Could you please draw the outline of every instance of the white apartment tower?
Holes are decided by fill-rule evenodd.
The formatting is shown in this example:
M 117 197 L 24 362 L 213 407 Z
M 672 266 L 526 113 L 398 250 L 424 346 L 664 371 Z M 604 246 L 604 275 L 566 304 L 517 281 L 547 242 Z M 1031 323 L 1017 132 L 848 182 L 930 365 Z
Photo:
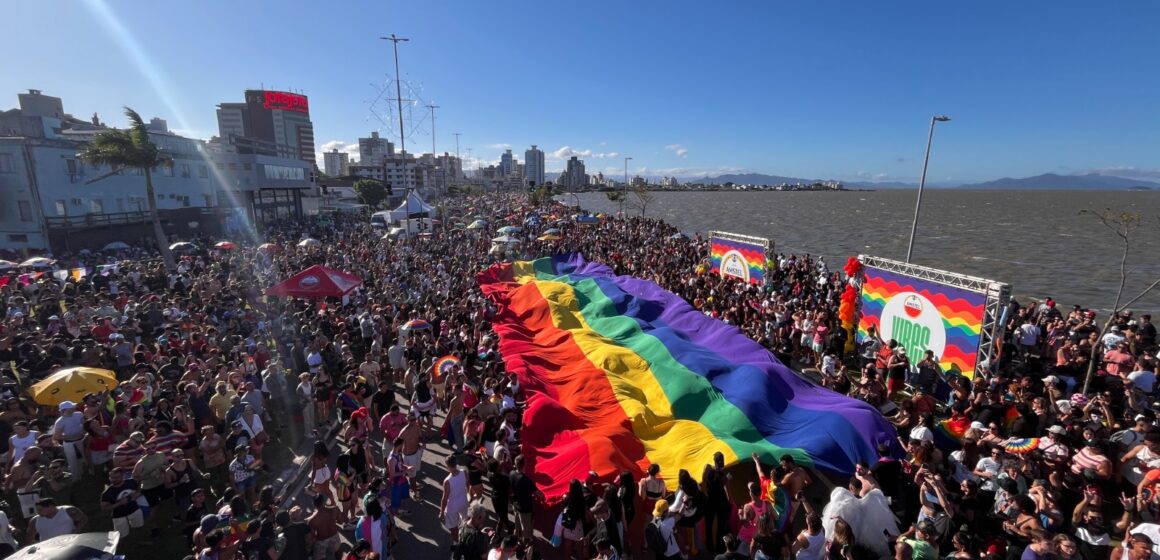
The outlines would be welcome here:
M 531 145 L 531 149 L 525 151 L 525 178 L 527 181 L 534 182 L 537 187 L 545 183 L 545 153 L 535 145 Z

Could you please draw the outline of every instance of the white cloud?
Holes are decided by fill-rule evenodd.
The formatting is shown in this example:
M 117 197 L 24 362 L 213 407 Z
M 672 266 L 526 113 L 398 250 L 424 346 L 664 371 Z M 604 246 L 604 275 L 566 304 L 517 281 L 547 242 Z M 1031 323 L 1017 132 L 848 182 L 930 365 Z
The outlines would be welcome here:
M 359 153 L 359 146 L 357 141 L 353 142 L 347 142 L 339 140 L 331 140 L 321 145 L 320 151 L 316 155 L 317 164 L 320 169 L 323 168 L 324 162 L 323 154 L 336 149 L 340 152 L 346 152 L 350 157 L 349 159 L 352 164 L 358 159 Z
M 886 173 L 875 173 L 864 171 L 860 171 L 855 174 L 855 177 L 862 180 L 877 181 L 883 181 L 889 179 L 890 175 Z
M 671 144 L 665 146 L 665 150 L 671 151 L 679 157 L 686 158 L 688 153 L 688 149 L 684 146 L 680 144 Z
M 688 179 L 711 177 L 724 174 L 731 174 L 745 172 L 744 168 L 724 166 L 712 168 L 696 168 L 682 167 L 656 168 L 642 167 L 630 170 L 630 175 L 640 175 L 646 177 L 658 177 L 673 176 Z
M 617 152 L 594 152 L 590 149 L 577 150 L 567 145 L 552 152 L 546 153 L 546 159 L 566 160 L 574 156 L 580 158 L 595 158 L 599 159 L 610 158 L 615 158 L 621 155 Z
M 510 149 L 513 147 L 509 144 L 505 143 L 497 143 L 495 144 L 491 144 L 484 146 L 492 149 Z

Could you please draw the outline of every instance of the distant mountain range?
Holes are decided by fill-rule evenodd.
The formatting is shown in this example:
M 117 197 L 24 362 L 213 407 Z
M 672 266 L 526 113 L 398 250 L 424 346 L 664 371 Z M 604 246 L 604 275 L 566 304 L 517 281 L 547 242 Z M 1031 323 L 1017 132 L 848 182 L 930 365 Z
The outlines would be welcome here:
M 1096 174 L 1074 175 L 1061 175 L 1049 173 L 1030 177 L 1017 179 L 1011 178 L 1004 178 L 980 183 L 961 185 L 957 188 L 966 189 L 1019 190 L 1088 190 L 1105 189 L 1112 190 L 1143 189 L 1160 189 L 1160 183 Z
M 1065 175 L 1048 173 L 1031 177 L 1021 178 L 1004 178 L 980 183 L 962 184 L 939 182 L 928 182 L 927 186 L 933 188 L 949 188 L 1003 190 L 1105 190 L 1160 190 L 1160 183 L 1099 174 Z M 711 177 L 685 179 L 686 182 L 711 184 L 721 184 L 729 182 L 741 184 L 766 185 L 793 184 L 799 183 L 810 184 L 820 180 L 751 173 L 727 174 Z M 885 189 L 918 188 L 918 183 L 894 182 L 843 182 L 845 187 L 855 189 Z

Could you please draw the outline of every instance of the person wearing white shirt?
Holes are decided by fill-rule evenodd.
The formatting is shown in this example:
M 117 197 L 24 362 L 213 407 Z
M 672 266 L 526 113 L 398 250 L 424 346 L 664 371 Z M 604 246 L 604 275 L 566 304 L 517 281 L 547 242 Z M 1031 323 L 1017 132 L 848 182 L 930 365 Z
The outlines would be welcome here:
M 982 491 L 994 492 L 998 489 L 996 480 L 1001 469 L 1002 448 L 995 446 L 991 450 L 991 456 L 981 458 L 976 465 L 974 472 L 983 481 L 980 487 Z
M 1155 364 L 1150 360 L 1139 360 L 1138 369 L 1132 372 L 1127 375 L 1127 380 L 1131 382 L 1136 389 L 1149 394 L 1153 392 L 1156 383 Z

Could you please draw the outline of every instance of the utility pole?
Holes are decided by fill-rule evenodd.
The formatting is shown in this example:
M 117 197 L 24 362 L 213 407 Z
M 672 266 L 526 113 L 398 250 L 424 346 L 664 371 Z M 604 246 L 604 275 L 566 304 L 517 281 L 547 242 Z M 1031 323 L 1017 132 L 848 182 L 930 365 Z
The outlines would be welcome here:
M 456 132 L 454 135 L 456 139 L 456 155 L 458 167 L 458 172 L 456 177 L 457 183 L 461 180 L 462 170 L 462 163 L 460 157 L 460 137 L 461 133 Z
M 437 106 L 439 105 L 429 104 L 427 106 L 431 112 L 432 124 L 432 154 L 436 162 L 440 161 L 436 151 L 436 115 L 435 110 L 441 107 Z M 442 186 L 443 194 L 446 195 L 446 161 L 445 158 L 440 166 L 442 170 Z
M 397 108 L 399 116 L 399 125 L 400 143 L 402 166 L 402 175 L 404 184 L 405 208 L 407 214 L 406 219 L 410 220 L 410 188 L 408 187 L 406 162 L 404 122 L 403 120 L 401 88 L 401 75 L 399 71 L 398 50 L 398 43 L 403 42 L 408 42 L 410 39 L 397 37 L 394 33 L 387 37 L 379 37 L 383 40 L 388 40 L 393 42 L 394 55 L 394 62 L 396 74 Z
M 931 118 L 927 144 L 923 167 L 912 225 L 905 262 L 910 264 L 921 206 L 922 199 L 929 161 L 934 129 L 937 122 L 946 122 L 951 120 L 947 115 L 936 115 Z
M 627 201 L 628 185 L 629 182 L 628 177 L 628 161 L 632 160 L 632 157 L 625 157 L 624 160 L 625 169 L 624 167 L 625 181 L 624 188 L 623 188 L 621 204 L 620 205 L 622 215 L 624 212 L 624 207 Z

